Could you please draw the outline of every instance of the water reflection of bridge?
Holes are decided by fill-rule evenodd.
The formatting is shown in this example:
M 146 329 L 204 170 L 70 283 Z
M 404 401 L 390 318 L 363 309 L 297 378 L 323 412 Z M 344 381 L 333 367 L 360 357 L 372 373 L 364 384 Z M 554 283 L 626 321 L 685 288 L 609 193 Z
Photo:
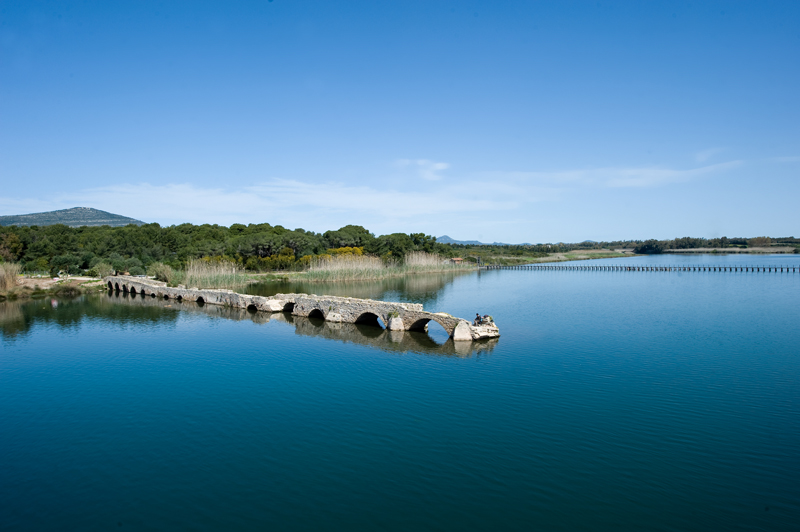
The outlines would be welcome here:
M 288 313 L 267 313 L 215 305 L 204 305 L 189 301 L 164 300 L 150 297 L 119 292 L 108 292 L 106 298 L 118 304 L 141 307 L 172 309 L 179 309 L 183 312 L 201 314 L 212 317 L 237 321 L 250 321 L 257 324 L 276 322 L 294 326 L 296 334 L 304 336 L 311 336 L 348 343 L 363 345 L 389 352 L 414 352 L 434 355 L 467 357 L 491 352 L 497 343 L 497 338 L 468 342 L 455 342 L 451 337 L 442 343 L 437 343 L 427 332 L 405 331 L 394 331 L 368 325 L 330 322 L 325 320 L 295 316 Z

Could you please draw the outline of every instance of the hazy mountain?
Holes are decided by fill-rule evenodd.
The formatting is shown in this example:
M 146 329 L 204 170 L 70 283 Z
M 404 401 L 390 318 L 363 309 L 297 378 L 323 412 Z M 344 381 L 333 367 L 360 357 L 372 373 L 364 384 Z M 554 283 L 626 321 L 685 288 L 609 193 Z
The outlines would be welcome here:
M 516 245 L 524 245 L 522 246 L 532 245 L 528 243 L 516 244 L 511 244 L 498 242 L 490 243 L 484 243 L 474 240 L 462 241 L 453 239 L 446 235 L 437 238 L 437 242 L 445 244 L 477 245 L 493 245 L 497 246 Z
M 88 226 L 99 226 L 106 225 L 114 227 L 131 224 L 142 225 L 146 223 L 139 220 L 91 208 L 81 207 L 72 208 L 40 213 L 25 214 L 21 215 L 0 216 L 0 226 L 18 225 L 23 226 L 44 226 L 58 224 L 63 224 L 71 227 Z
M 445 244 L 451 244 L 474 245 L 485 245 L 480 242 L 474 240 L 466 241 L 462 241 L 453 239 L 446 235 L 444 235 L 436 238 L 437 242 Z

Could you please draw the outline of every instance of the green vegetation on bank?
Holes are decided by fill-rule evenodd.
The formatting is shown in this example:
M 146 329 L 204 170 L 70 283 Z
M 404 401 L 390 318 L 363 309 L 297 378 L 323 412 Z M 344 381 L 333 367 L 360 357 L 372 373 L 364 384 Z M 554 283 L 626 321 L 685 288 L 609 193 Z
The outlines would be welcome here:
M 12 301 L 19 300 L 34 299 L 48 297 L 71 298 L 91 292 L 102 292 L 106 290 L 102 285 L 95 282 L 94 284 L 78 285 L 69 284 L 59 285 L 47 288 L 33 287 L 18 287 L 4 291 L 0 290 L 0 302 L 8 300 Z
M 637 243 L 633 251 L 638 254 L 658 254 L 677 250 L 698 249 L 711 249 L 721 252 L 742 250 L 752 248 L 768 249 L 773 246 L 788 247 L 794 247 L 794 253 L 800 253 L 800 239 L 790 237 L 772 238 L 764 236 L 752 238 L 733 238 L 723 237 L 712 239 L 686 237 L 669 240 L 657 240 L 653 239 Z
M 73 281 L 52 283 L 47 279 L 43 279 L 41 284 L 21 285 L 20 270 L 20 265 L 15 263 L 0 263 L 0 301 L 51 296 L 73 297 L 89 290 L 101 289 L 102 285 L 96 281 L 79 283 Z M 46 282 L 50 286 L 43 287 Z
M 38 272 L 101 275 L 104 270 L 126 271 L 133 275 L 143 275 L 153 263 L 163 263 L 176 270 L 183 270 L 191 259 L 211 257 L 236 263 L 248 271 L 289 271 L 306 269 L 314 257 L 328 254 L 328 250 L 349 247 L 359 247 L 367 254 L 386 260 L 403 259 L 408 252 L 422 251 L 446 257 L 454 256 L 451 246 L 437 243 L 435 237 L 419 233 L 413 234 L 396 233 L 377 237 L 361 226 L 350 225 L 335 231 L 316 233 L 299 229 L 292 230 L 267 224 L 234 225 L 230 226 L 182 224 L 163 228 L 157 224 L 119 227 L 68 227 L 63 225 L 39 226 L 10 226 L 0 228 L 0 260 L 18 262 L 25 272 Z

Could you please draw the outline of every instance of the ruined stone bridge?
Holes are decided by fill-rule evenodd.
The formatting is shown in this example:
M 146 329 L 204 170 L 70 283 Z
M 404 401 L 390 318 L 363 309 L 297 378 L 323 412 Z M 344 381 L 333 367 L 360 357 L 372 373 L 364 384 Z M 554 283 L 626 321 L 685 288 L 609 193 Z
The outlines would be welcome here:
M 469 321 L 442 312 L 434 313 L 424 311 L 422 304 L 388 302 L 365 299 L 308 294 L 278 294 L 268 297 L 235 293 L 231 290 L 170 287 L 165 283 L 144 278 L 125 276 L 110 276 L 103 279 L 109 289 L 163 299 L 172 299 L 267 312 L 288 312 L 294 315 L 312 318 L 320 318 L 330 322 L 369 324 L 379 326 L 379 318 L 391 330 L 426 331 L 430 321 L 438 322 L 454 341 L 468 341 L 499 337 L 499 331 L 495 325 L 474 326 Z

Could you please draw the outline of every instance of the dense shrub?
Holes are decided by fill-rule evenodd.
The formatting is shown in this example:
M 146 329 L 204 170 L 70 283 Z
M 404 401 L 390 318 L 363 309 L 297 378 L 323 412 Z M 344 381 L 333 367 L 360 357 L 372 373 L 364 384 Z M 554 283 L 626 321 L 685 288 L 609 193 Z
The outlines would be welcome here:
M 773 241 L 770 237 L 762 236 L 762 237 L 751 238 L 747 242 L 749 247 L 769 247 Z
M 147 270 L 148 275 L 153 276 L 156 280 L 171 283 L 175 281 L 175 272 L 173 268 L 160 262 L 157 262 L 150 265 Z
M 64 254 L 52 258 L 50 262 L 50 273 L 54 276 L 62 272 L 64 272 L 72 275 L 76 275 L 82 273 L 81 266 L 83 262 L 82 258 L 74 254 Z
M 94 262 L 92 267 L 87 271 L 87 275 L 97 277 L 105 277 L 114 274 L 114 270 L 112 266 L 105 262 L 100 261 Z
M 634 248 L 634 253 L 641 254 L 659 254 L 663 252 L 664 248 L 663 244 L 656 240 L 652 239 L 644 242 L 645 243 L 640 244 Z

